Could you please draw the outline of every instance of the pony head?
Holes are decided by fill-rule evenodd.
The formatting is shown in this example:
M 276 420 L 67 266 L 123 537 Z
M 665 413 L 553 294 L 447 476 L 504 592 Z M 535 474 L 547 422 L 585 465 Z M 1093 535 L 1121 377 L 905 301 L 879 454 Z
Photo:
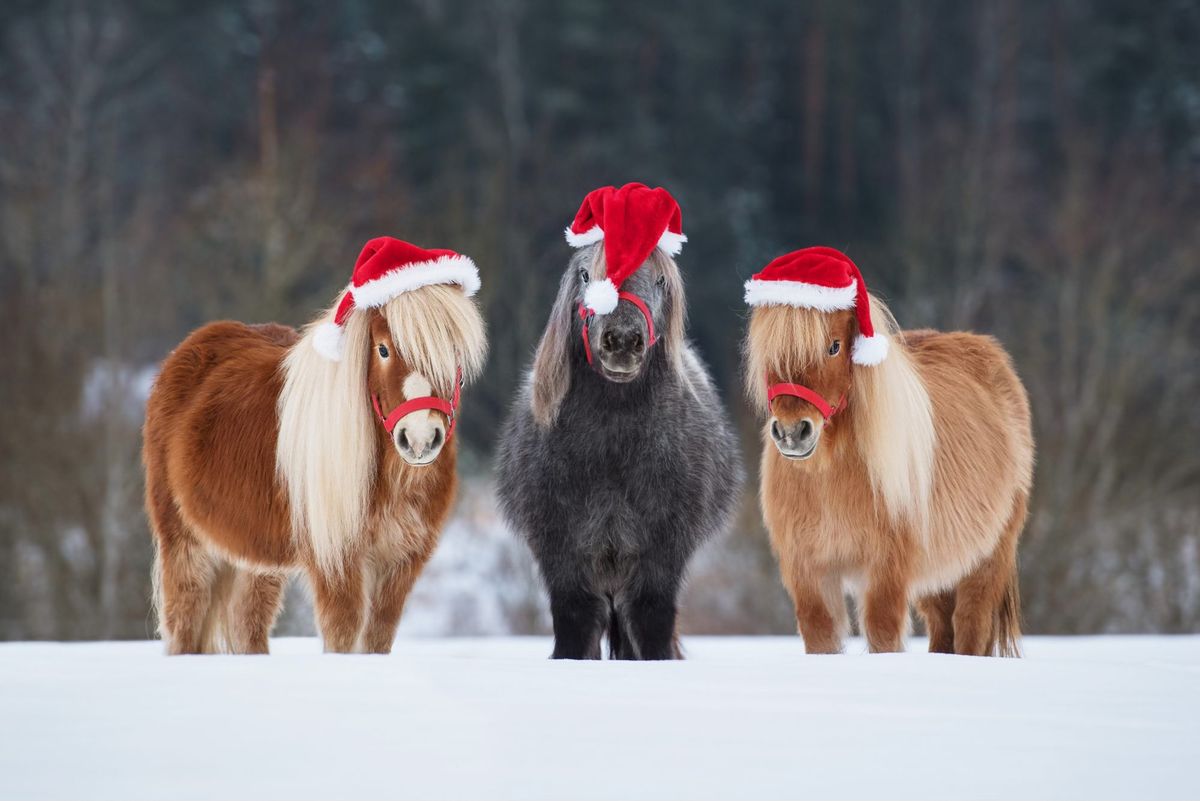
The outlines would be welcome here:
M 605 379 L 619 383 L 634 381 L 642 375 L 652 347 L 662 340 L 674 340 L 669 330 L 673 325 L 682 327 L 682 319 L 668 319 L 668 312 L 678 309 L 680 318 L 684 307 L 681 301 L 682 283 L 679 271 L 673 259 L 659 251 L 653 251 L 646 261 L 623 281 L 617 305 L 607 314 L 589 317 L 585 298 L 594 282 L 605 281 L 605 255 L 597 245 L 588 253 L 581 253 L 575 268 L 580 294 L 577 303 L 582 312 L 578 319 L 581 341 L 586 327 L 586 350 L 593 354 L 592 366 Z
M 782 306 L 755 308 L 751 317 L 747 346 L 746 386 L 752 397 L 767 414 L 767 430 L 773 444 L 785 458 L 802 461 L 813 457 L 827 428 L 832 437 L 837 428 L 832 422 L 847 405 L 851 391 L 854 368 L 850 359 L 850 345 L 856 333 L 853 313 L 845 310 L 826 312 Z
M 365 310 L 365 338 L 358 332 L 357 348 L 365 349 L 365 385 L 380 435 L 384 434 L 404 462 L 415 467 L 432 464 L 453 433 L 461 383 L 479 373 L 486 349 L 483 324 L 474 304 L 452 287 L 432 286 L 399 296 L 380 309 Z
M 355 285 L 305 330 L 283 360 L 283 387 L 279 397 L 279 432 L 275 466 L 287 493 L 295 529 L 306 533 L 321 567 L 336 572 L 344 549 L 363 526 L 372 494 L 378 483 L 384 447 L 394 449 L 404 470 L 432 464 L 444 450 L 451 433 L 451 421 L 442 404 L 422 404 L 408 412 L 405 402 L 425 397 L 447 403 L 455 398 L 460 379 L 468 382 L 481 371 L 486 353 L 485 326 L 468 286 L 447 275 L 424 276 L 384 298 L 375 297 Z M 329 347 L 331 326 L 336 326 L 336 350 Z M 395 282 L 394 272 L 383 279 Z M 354 292 L 352 304 L 344 298 Z
M 686 306 L 681 275 L 676 262 L 661 249 L 653 249 L 644 261 L 623 279 L 615 308 L 604 314 L 593 314 L 587 304 L 588 288 L 606 280 L 605 252 L 600 242 L 585 246 L 572 257 L 562 277 L 550 318 L 537 349 L 530 378 L 532 407 L 535 418 L 541 425 L 551 425 L 571 384 L 572 365 L 581 365 L 613 383 L 632 383 L 643 377 L 655 349 L 661 349 L 671 369 L 682 374 Z

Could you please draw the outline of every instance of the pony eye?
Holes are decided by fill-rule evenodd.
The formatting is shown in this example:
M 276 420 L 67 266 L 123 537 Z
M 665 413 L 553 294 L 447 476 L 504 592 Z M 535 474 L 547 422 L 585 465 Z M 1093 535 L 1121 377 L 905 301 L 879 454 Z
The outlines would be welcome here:
M 665 287 L 666 282 L 666 278 L 665 274 L 658 277 L 656 282 L 659 287 Z
M 380 357 L 385 359 L 388 358 L 389 354 L 388 348 L 383 344 L 378 345 L 378 350 Z
M 579 272 L 580 278 L 583 284 L 588 284 L 590 281 L 590 274 L 587 268 L 580 268 Z
M 840 351 L 841 345 L 839 340 L 834 340 L 829 348 L 828 352 L 830 356 L 836 356 Z

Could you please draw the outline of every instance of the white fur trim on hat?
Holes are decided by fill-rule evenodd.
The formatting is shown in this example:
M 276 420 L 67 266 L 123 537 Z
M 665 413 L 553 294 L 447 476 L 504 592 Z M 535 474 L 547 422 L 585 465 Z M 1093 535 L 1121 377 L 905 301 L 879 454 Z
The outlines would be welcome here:
M 852 362 L 859 365 L 870 366 L 879 364 L 886 358 L 889 348 L 888 339 L 883 335 L 878 333 L 870 337 L 860 335 L 856 336 L 852 351 Z
M 574 233 L 569 226 L 564 231 L 565 237 L 568 244 L 575 248 L 582 248 L 604 239 L 604 231 L 597 225 L 594 226 L 581 234 Z
M 388 272 L 376 279 L 352 288 L 355 304 L 361 307 L 379 307 L 401 294 L 426 286 L 441 284 L 457 284 L 462 286 L 465 295 L 469 297 L 477 292 L 481 284 L 477 268 L 471 259 L 462 255 L 452 255 L 421 262 L 416 262 L 402 266 Z
M 674 233 L 669 230 L 664 231 L 658 243 L 658 247 L 669 255 L 673 256 L 678 255 L 681 251 L 684 243 L 687 242 L 687 236 L 681 233 Z
M 314 349 L 323 356 L 328 359 L 336 362 L 341 360 L 344 345 L 343 328 L 330 321 L 325 321 L 319 325 L 313 335 L 312 342 Z
M 750 306 L 765 305 L 787 305 L 813 309 L 827 312 L 854 308 L 856 298 L 857 282 L 853 281 L 845 287 L 829 287 L 801 282 L 776 280 L 759 280 L 751 279 L 745 283 L 745 302 Z
M 581 234 L 574 233 L 568 226 L 564 232 L 566 240 L 572 247 L 582 248 L 600 241 L 604 238 L 604 231 L 598 226 L 594 226 Z M 657 246 L 669 255 L 674 256 L 679 254 L 682 250 L 683 244 L 688 241 L 687 236 L 681 233 L 677 234 L 666 229 L 661 236 Z
M 583 299 L 584 305 L 599 315 L 608 314 L 616 308 L 619 299 L 617 289 L 610 279 L 606 278 L 601 280 L 592 281 L 585 290 Z

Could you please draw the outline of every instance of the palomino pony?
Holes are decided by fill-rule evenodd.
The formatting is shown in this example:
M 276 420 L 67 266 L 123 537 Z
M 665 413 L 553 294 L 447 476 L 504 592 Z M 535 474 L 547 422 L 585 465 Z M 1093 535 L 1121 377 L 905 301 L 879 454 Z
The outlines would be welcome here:
M 886 306 L 868 293 L 853 262 L 833 249 L 811 248 L 778 259 L 747 283 L 747 300 L 753 307 L 746 344 L 745 385 L 756 407 L 767 417 L 761 468 L 761 505 L 784 581 L 792 597 L 800 630 L 808 653 L 840 652 L 848 625 L 844 592 L 856 595 L 861 627 L 873 652 L 901 650 L 911 600 L 926 620 L 930 651 L 977 655 L 1019 656 L 1020 622 L 1016 549 L 1026 516 L 1034 459 L 1030 409 L 1026 393 L 1004 349 L 991 337 L 924 330 L 901 333 Z
M 156 544 L 154 574 L 160 630 L 169 653 L 266 653 L 289 571 L 303 569 L 312 585 L 317 620 L 327 652 L 389 652 L 405 599 L 435 545 L 456 491 L 456 446 L 452 436 L 461 380 L 479 372 L 486 350 L 484 326 L 473 301 L 451 283 L 475 267 L 459 256 L 448 281 L 445 269 L 427 271 L 399 294 L 366 292 L 379 283 L 351 287 L 340 304 L 300 334 L 285 326 L 216 322 L 196 330 L 167 357 L 149 399 L 144 434 L 147 508 Z M 371 242 L 381 258 L 392 258 L 392 239 Z M 399 269 L 385 274 L 393 282 L 410 271 Z M 342 355 L 327 348 L 331 330 Z
M 677 602 L 688 560 L 701 543 L 727 526 L 736 505 L 741 472 L 737 442 L 709 376 L 684 335 L 685 298 L 678 266 L 657 244 L 666 224 L 650 220 L 648 241 L 633 242 L 613 223 L 603 246 L 591 238 L 569 263 L 530 371 L 502 435 L 497 456 L 500 500 L 508 521 L 530 544 L 549 594 L 555 640 L 553 658 L 599 659 L 603 634 L 607 633 L 611 659 L 681 659 L 676 633 Z M 624 210 L 623 219 L 640 215 L 639 200 L 671 199 L 664 191 L 637 187 L 632 199 L 606 188 L 610 218 Z M 594 314 L 588 289 L 605 283 L 622 289 L 607 312 Z M 621 265 L 606 264 L 604 248 L 624 254 Z

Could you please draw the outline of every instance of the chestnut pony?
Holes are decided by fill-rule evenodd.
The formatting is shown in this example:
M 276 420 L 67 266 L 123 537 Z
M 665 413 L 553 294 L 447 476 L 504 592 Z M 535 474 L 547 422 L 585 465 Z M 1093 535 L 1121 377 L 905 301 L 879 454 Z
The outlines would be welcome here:
M 927 622 L 930 651 L 977 655 L 1019 656 L 1020 625 L 1016 549 L 1026 516 L 1034 458 L 1030 409 L 1026 393 L 1004 349 L 991 337 L 926 330 L 900 332 L 887 307 L 864 289 L 879 348 L 888 355 L 879 364 L 854 364 L 850 346 L 862 332 L 854 308 L 824 310 L 771 301 L 753 307 L 745 349 L 745 383 L 753 403 L 767 419 L 761 467 L 761 507 L 808 653 L 839 652 L 848 627 L 845 593 L 856 595 L 861 628 L 872 652 L 901 650 L 912 601 Z
M 160 629 L 169 653 L 266 653 L 289 571 L 302 569 L 311 581 L 318 623 L 327 652 L 389 652 L 407 594 L 434 548 L 456 490 L 456 446 L 446 400 L 456 407 L 461 377 L 479 373 L 486 349 L 483 323 L 474 303 L 457 287 L 434 283 L 404 292 L 380 306 L 352 310 L 342 323 L 343 353 L 338 362 L 321 355 L 313 343 L 322 328 L 320 320 L 299 334 L 286 326 L 216 322 L 196 330 L 167 357 L 148 402 L 144 439 L 147 508 L 156 544 L 154 575 Z M 385 425 L 372 407 L 386 412 L 416 398 L 416 409 Z

